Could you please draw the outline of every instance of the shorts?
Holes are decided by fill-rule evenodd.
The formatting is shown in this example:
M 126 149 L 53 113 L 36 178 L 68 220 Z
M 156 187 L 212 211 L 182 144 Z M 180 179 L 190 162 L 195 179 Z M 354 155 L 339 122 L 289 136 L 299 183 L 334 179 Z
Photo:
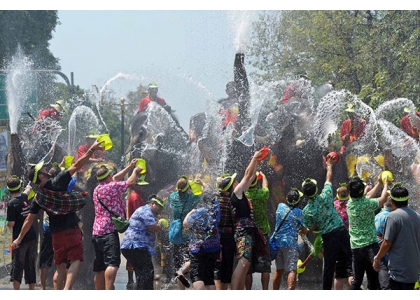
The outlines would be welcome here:
M 35 266 L 36 268 L 37 248 L 37 244 L 36 240 L 26 242 L 20 244 L 19 248 L 13 249 L 12 254 L 12 264 L 10 282 L 15 280 L 21 283 L 23 275 L 24 274 L 26 284 L 32 284 L 36 283 L 36 273 Z
M 239 228 L 239 230 L 237 230 L 235 234 L 236 248 L 236 257 L 238 260 L 243 257 L 249 261 L 253 260 L 252 259 L 252 254 L 254 238 L 253 232 L 250 232 L 243 228 Z
M 266 255 L 265 257 L 260 256 L 259 253 L 257 245 L 256 244 L 253 248 L 253 255 L 250 268 L 249 269 L 248 274 L 257 273 L 271 273 L 271 259 L 270 255 Z M 269 237 L 268 235 L 264 235 L 267 241 L 265 246 L 266 252 L 266 253 L 270 253 L 270 248 Z
M 346 263 L 345 257 L 343 253 L 340 253 L 336 262 L 335 269 L 335 278 L 340 279 L 351 277 L 353 276 L 353 272 L 351 266 Z
M 79 227 L 74 229 L 69 229 L 53 233 L 52 234 L 52 242 L 54 254 L 54 264 L 58 265 L 69 262 L 78 260 L 83 261 L 84 247 L 83 243 L 82 232 Z
M 52 245 L 52 236 L 51 232 L 44 231 L 43 236 L 43 237 L 40 249 L 39 266 L 40 269 L 46 267 L 51 267 L 53 263 L 54 253 Z
M 126 261 L 126 270 L 129 271 L 134 272 L 134 266 L 128 261 Z
M 297 264 L 299 257 L 299 252 L 297 249 L 293 248 L 286 248 L 280 247 L 278 250 L 277 255 L 275 259 L 276 269 L 283 269 L 287 272 L 293 271 L 297 270 Z
M 215 263 L 219 256 L 219 251 L 207 253 L 204 253 L 201 249 L 199 253 L 190 253 L 190 278 L 193 283 L 199 281 L 203 281 L 206 286 L 215 285 L 214 280 L 214 269 Z
M 119 267 L 121 262 L 121 256 L 119 236 L 118 232 L 114 230 L 114 232 L 107 234 L 95 236 L 92 236 L 92 240 L 94 247 L 95 253 L 95 257 L 93 265 L 93 272 L 99 272 L 104 271 L 109 266 Z
M 219 280 L 223 283 L 231 283 L 231 279 L 233 272 L 233 267 L 234 263 L 236 246 L 233 231 L 231 232 L 220 232 L 220 245 L 221 243 L 220 255 L 215 264 L 215 270 L 214 279 Z

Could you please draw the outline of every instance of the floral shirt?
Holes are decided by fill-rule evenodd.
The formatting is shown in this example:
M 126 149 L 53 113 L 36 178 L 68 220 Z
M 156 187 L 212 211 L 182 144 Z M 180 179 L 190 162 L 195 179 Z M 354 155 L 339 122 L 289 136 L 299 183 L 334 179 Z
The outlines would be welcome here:
M 141 248 L 147 248 L 151 256 L 157 256 L 154 248 L 155 240 L 155 234 L 147 230 L 148 226 L 154 225 L 157 223 L 149 205 L 144 205 L 135 210 L 129 221 L 129 225 L 128 229 L 124 232 L 124 237 L 121 244 L 121 249 Z
M 252 188 L 247 190 L 246 195 L 252 204 L 254 217 L 254 221 L 261 230 L 263 234 L 270 234 L 270 225 L 268 220 L 267 209 L 267 203 L 270 195 L 269 190 L 267 187 L 259 189 L 260 188 Z
M 346 228 L 348 231 L 349 226 L 347 210 L 347 204 L 348 200 L 344 201 L 337 199 L 334 202 L 334 206 L 338 213 L 340 217 L 343 221 Z
M 283 203 L 279 203 L 276 212 L 276 221 L 275 230 L 277 230 L 282 221 L 286 216 L 286 214 L 290 211 L 286 218 L 283 222 L 279 230 L 275 234 L 276 243 L 278 247 L 289 248 L 294 248 L 301 251 L 301 247 L 298 243 L 298 233 L 299 229 L 303 226 L 303 219 L 302 210 L 296 207 L 292 209 L 292 208 L 287 205 Z
M 379 241 L 376 231 L 375 224 L 375 212 L 379 205 L 377 198 L 371 199 L 367 199 L 364 194 L 361 198 L 350 199 L 347 204 L 347 211 L 349 219 L 349 224 L 350 244 L 352 249 L 362 248 L 370 245 Z
M 102 235 L 114 232 L 116 229 L 111 219 L 110 213 L 104 208 L 98 200 L 99 198 L 103 204 L 111 211 L 125 218 L 125 203 L 123 194 L 125 193 L 128 187 L 127 181 L 123 181 L 117 182 L 113 181 L 108 183 L 100 182 L 98 186 L 94 189 L 93 196 L 95 216 L 93 227 L 92 235 Z
M 308 228 L 316 228 L 321 235 L 328 233 L 340 227 L 344 226 L 343 222 L 336 210 L 334 206 L 333 199 L 333 195 L 332 186 L 330 182 L 326 182 L 323 189 L 321 193 L 310 199 L 309 199 L 308 203 L 303 210 L 303 218 L 304 226 Z

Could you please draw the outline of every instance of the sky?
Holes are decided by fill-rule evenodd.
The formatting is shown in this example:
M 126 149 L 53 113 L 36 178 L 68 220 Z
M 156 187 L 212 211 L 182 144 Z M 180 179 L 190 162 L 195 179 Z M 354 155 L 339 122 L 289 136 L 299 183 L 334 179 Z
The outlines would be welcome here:
M 93 85 L 112 94 L 117 100 L 127 95 L 128 91 L 133 91 L 141 84 L 146 87 L 150 82 L 156 82 L 159 87 L 159 95 L 171 106 L 184 129 L 188 130 L 189 118 L 194 114 L 205 110 L 207 101 L 225 97 L 225 84 L 233 79 L 233 64 L 235 53 L 240 50 L 244 51 L 250 23 L 257 13 L 256 11 L 196 10 L 192 11 L 182 10 L 173 11 L 166 10 L 58 10 L 59 23 L 50 42 L 50 50 L 60 61 L 63 73 L 70 79 L 73 72 L 74 84 L 97 95 Z M 137 109 L 137 107 L 127 107 L 127 109 Z M 241 43 L 238 42 L 238 37 L 242 39 Z
M 0 4 L 0 9 L 16 9 L 16 5 L 21 9 L 57 9 L 59 21 L 50 44 L 50 50 L 59 60 L 63 73 L 70 79 L 73 73 L 74 83 L 97 97 L 94 86 L 117 99 L 125 97 L 129 91 L 134 91 L 141 84 L 146 87 L 150 82 L 156 82 L 159 87 L 159 95 L 171 106 L 184 129 L 188 130 L 189 119 L 194 114 L 206 110 L 206 103 L 225 97 L 225 84 L 233 79 L 233 64 L 235 53 L 242 50 L 246 55 L 252 23 L 260 9 L 354 9 L 364 3 L 359 0 L 343 3 L 324 1 L 316 3 L 305 0 L 297 2 L 257 1 L 240 3 L 240 7 L 232 1 L 193 2 L 189 1 L 155 1 L 151 3 L 144 3 L 129 1 L 84 2 L 77 0 L 66 3 L 59 1 L 53 4 L 49 1 L 39 1 L 21 1 L 17 4 L 12 2 Z M 405 9 L 406 3 L 399 2 L 399 9 Z M 250 67 L 245 57 L 245 64 L 249 74 Z M 137 106 L 125 108 L 135 110 Z

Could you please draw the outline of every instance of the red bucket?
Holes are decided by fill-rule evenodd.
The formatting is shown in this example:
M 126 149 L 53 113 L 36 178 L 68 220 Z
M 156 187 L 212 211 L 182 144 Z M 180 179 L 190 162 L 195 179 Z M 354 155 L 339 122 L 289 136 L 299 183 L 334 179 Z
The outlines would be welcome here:
M 263 153 L 263 155 L 259 158 L 257 159 L 260 161 L 264 160 L 267 156 L 269 152 L 269 151 L 268 147 L 265 146 L 260 149 Z
M 337 152 L 333 151 L 331 152 L 327 155 L 327 158 L 332 158 L 333 163 L 337 163 L 339 160 L 339 156 Z

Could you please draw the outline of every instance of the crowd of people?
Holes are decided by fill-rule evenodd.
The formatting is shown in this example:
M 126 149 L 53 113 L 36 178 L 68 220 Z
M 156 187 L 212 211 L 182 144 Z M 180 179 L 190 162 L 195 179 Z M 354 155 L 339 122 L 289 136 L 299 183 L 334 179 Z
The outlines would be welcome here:
M 305 267 L 312 259 L 321 255 L 323 261 L 321 289 L 326 290 L 347 288 L 354 290 L 365 288 L 371 290 L 384 289 L 413 290 L 418 280 L 420 265 L 420 215 L 409 206 L 410 193 L 404 185 L 379 175 L 373 187 L 357 176 L 352 176 L 334 192 L 333 185 L 335 159 L 329 155 L 323 157 L 325 181 L 321 186 L 309 173 L 300 186 L 290 187 L 284 201 L 276 204 L 274 229 L 270 226 L 268 205 L 271 200 L 268 178 L 259 167 L 266 155 L 262 149 L 254 152 L 247 166 L 235 173 L 219 174 L 215 183 L 206 183 L 200 178 L 193 179 L 181 175 L 167 199 L 153 194 L 145 196 L 141 187 L 147 183 L 139 179 L 142 169 L 134 158 L 119 172 L 105 162 L 96 172 L 97 185 L 92 194 L 95 215 L 91 241 L 84 241 L 77 213 L 85 204 L 85 194 L 73 190 L 74 182 L 88 162 L 104 162 L 104 149 L 96 134 L 86 136 L 86 144 L 79 147 L 75 161 L 67 168 L 55 169 L 42 161 L 30 166 L 26 175 L 30 182 L 25 188 L 21 178 L 11 175 L 6 182 L 12 200 L 8 202 L 7 224 L 13 231 L 13 248 L 11 280 L 15 289 L 20 289 L 23 277 L 31 290 L 36 286 L 36 238 L 33 224 L 39 211 L 45 211 L 44 234 L 41 252 L 44 256 L 40 261 L 41 288 L 46 289 L 45 272 L 54 262 L 55 270 L 53 281 L 54 289 L 72 289 L 84 259 L 83 255 L 84 243 L 92 242 L 96 255 L 92 264 L 94 287 L 98 290 L 113 290 L 122 255 L 127 259 L 128 289 L 154 290 L 157 236 L 172 230 L 172 221 L 181 220 L 181 241 L 170 242 L 174 261 L 174 280 L 180 289 L 251 290 L 255 273 L 260 275 L 262 290 L 268 290 L 271 284 L 273 290 L 280 289 L 283 277 L 286 276 L 286 288 L 290 290 L 298 289 L 297 274 L 299 269 Z M 367 123 L 355 114 L 353 106 L 346 109 L 350 117 L 342 125 L 340 156 L 345 153 L 348 146 L 363 134 Z M 140 101 L 138 112 L 144 111 L 152 100 L 172 111 L 164 99 L 157 96 L 158 86 L 152 82 L 149 86 L 149 95 Z M 240 101 L 237 115 L 232 108 L 224 114 L 224 121 L 237 123 L 241 132 L 243 128 L 243 118 L 247 106 Z M 318 234 L 308 257 L 301 257 L 308 232 Z M 128 226 L 121 240 L 112 218 L 128 219 Z M 288 89 L 282 104 L 295 97 L 300 97 L 293 86 Z M 192 190 L 192 181 L 202 186 L 202 191 L 197 193 Z M 64 110 L 61 101 L 52 106 L 58 113 Z M 306 82 L 309 78 L 303 70 L 299 75 L 301 82 Z M 36 197 L 29 201 L 28 194 L 36 186 Z M 171 223 L 163 213 L 167 206 L 170 210 Z M 237 64 L 243 64 L 243 56 L 236 55 Z M 276 269 L 271 279 L 272 263 Z M 367 285 L 363 286 L 366 275 Z
M 136 166 L 137 159 L 131 160 L 127 167 L 117 172 L 104 163 L 96 173 L 98 184 L 93 193 L 95 216 L 92 232 L 92 241 L 95 251 L 93 266 L 95 289 L 113 289 L 122 254 L 129 264 L 128 272 L 136 275 L 128 280 L 127 289 L 154 290 L 155 271 L 153 258 L 156 254 L 156 233 L 168 231 L 168 222 L 162 213 L 167 201 L 172 210 L 172 219 L 182 219 L 182 238 L 179 244 L 173 245 L 176 271 L 174 277 L 180 288 L 231 290 L 252 289 L 253 274 L 260 273 L 262 289 L 269 290 L 271 265 L 276 264 L 272 280 L 272 289 L 279 290 L 285 274 L 287 278 L 287 289 L 298 289 L 297 270 L 304 267 L 322 250 L 322 290 L 342 289 L 347 281 L 350 289 L 361 289 L 365 274 L 367 279 L 367 289 L 414 289 L 420 269 L 420 215 L 408 206 L 409 192 L 403 185 L 378 176 L 378 180 L 373 187 L 366 186 L 361 178 L 355 177 L 340 186 L 334 194 L 332 187 L 334 159 L 326 157 L 326 177 L 321 192 L 316 181 L 309 177 L 303 181 L 301 188 L 291 188 L 284 203 L 277 204 L 275 228 L 271 230 L 267 214 L 267 203 L 270 199 L 267 178 L 257 167 L 265 154 L 260 150 L 254 153 L 242 179 L 238 180 L 236 174 L 222 174 L 212 188 L 198 177 L 194 183 L 202 185 L 202 193 L 192 192 L 190 177 L 181 176 L 167 200 L 151 194 L 144 202 L 140 186 L 138 179 L 142 169 Z M 38 185 L 36 201 L 27 201 L 31 186 L 22 187 L 22 179 L 11 175 L 6 183 L 12 199 L 8 204 L 7 216 L 8 226 L 13 228 L 13 265 L 11 277 L 15 289 L 19 289 L 24 277 L 30 289 L 34 289 L 36 282 L 36 241 L 33 225 L 36 215 L 42 208 L 46 213 L 46 233 L 50 233 L 55 268 L 54 289 L 72 289 L 83 259 L 83 242 L 76 212 L 78 208 L 71 207 L 74 200 L 68 198 L 68 187 L 74 174 L 88 162 L 90 156 L 96 151 L 103 150 L 100 142 L 95 141 L 86 153 L 77 160 L 67 169 L 55 171 L 53 166 L 50 170 L 42 162 L 28 168 L 28 178 Z M 301 256 L 303 244 L 300 238 L 310 232 L 318 233 L 317 240 L 307 260 Z M 129 224 L 122 241 L 110 217 L 117 215 L 129 219 Z M 126 217 L 126 199 L 129 189 L 133 195 L 129 203 L 130 215 Z M 303 197 L 308 198 L 305 206 L 300 205 Z M 40 269 L 50 266 L 44 262 Z M 47 202 L 50 197 L 55 203 Z M 305 261 L 299 265 L 299 258 Z

